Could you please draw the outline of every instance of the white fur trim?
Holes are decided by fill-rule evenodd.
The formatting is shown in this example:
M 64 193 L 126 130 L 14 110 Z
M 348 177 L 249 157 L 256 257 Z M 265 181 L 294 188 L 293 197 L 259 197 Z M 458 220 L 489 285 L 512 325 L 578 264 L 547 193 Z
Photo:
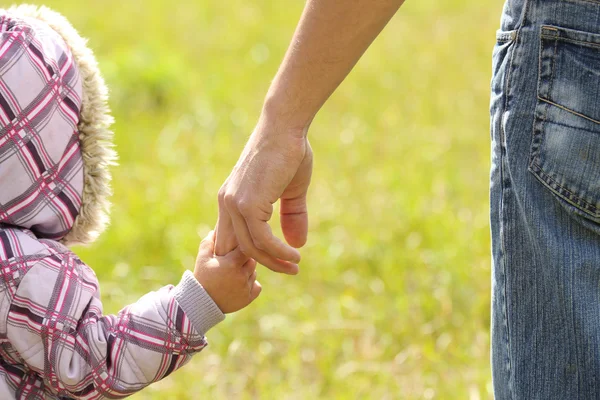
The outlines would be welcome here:
M 99 70 L 97 62 L 86 42 L 62 15 L 44 6 L 20 5 L 11 7 L 8 11 L 12 15 L 23 18 L 33 18 L 45 22 L 63 38 L 70 49 L 79 68 L 82 80 L 82 106 L 78 128 L 84 168 L 84 183 L 81 206 L 73 227 L 61 242 L 67 245 L 92 243 L 106 227 L 109 221 L 110 203 L 108 199 L 111 194 L 109 166 L 116 164 L 116 153 L 112 142 L 113 133 L 109 128 L 113 122 L 107 102 L 108 90 Z

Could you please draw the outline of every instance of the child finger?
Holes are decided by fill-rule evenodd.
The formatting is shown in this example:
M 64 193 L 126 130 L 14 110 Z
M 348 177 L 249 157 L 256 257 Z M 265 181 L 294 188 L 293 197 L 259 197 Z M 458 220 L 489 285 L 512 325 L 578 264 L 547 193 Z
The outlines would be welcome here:
M 238 246 L 233 250 L 225 255 L 226 256 L 221 257 L 228 265 L 234 267 L 238 267 L 243 265 L 251 258 L 242 252 Z
M 215 231 L 211 230 L 207 235 L 201 242 L 200 247 L 206 249 L 214 247 Z
M 215 246 L 214 240 L 215 236 L 214 235 L 214 231 L 210 231 L 208 235 L 202 240 L 200 244 L 199 251 L 203 256 L 212 257 L 214 253 L 214 244 Z
M 244 273 L 248 276 L 252 275 L 252 273 L 256 271 L 257 262 L 253 259 L 251 258 L 241 267 Z

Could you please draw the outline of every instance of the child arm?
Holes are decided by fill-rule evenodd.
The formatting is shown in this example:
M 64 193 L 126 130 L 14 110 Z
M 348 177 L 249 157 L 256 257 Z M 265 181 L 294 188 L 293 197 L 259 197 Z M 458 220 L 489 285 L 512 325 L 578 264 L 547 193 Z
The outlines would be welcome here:
M 115 315 L 103 315 L 97 279 L 93 271 L 71 253 L 47 256 L 30 268 L 20 282 L 10 302 L 6 323 L 8 339 L 25 363 L 44 379 L 44 383 L 61 396 L 80 398 L 112 398 L 125 397 L 165 377 L 190 360 L 191 356 L 200 351 L 207 345 L 204 333 L 225 317 L 191 272 L 186 272 L 177 287 L 168 286 L 147 294 Z

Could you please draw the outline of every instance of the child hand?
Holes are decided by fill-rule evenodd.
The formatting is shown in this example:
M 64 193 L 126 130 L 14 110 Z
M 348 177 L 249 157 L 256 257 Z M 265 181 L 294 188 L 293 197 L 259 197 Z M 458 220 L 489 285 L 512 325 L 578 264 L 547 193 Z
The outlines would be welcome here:
M 256 261 L 243 254 L 238 247 L 223 256 L 214 256 L 215 235 L 212 230 L 205 239 L 201 242 L 195 266 L 194 275 L 223 313 L 232 313 L 244 308 L 257 298 L 262 289 L 260 284 L 256 279 Z

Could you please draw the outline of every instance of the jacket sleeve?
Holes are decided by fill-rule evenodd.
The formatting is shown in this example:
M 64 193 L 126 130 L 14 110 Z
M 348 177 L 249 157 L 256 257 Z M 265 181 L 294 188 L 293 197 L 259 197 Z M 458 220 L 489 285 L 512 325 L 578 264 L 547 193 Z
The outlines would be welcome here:
M 97 399 L 126 397 L 165 377 L 189 361 L 192 355 L 202 350 L 207 344 L 204 334 L 213 326 L 224 319 L 223 314 L 190 272 L 186 271 L 177 287 L 167 286 L 145 295 L 135 303 L 125 307 L 116 315 L 103 315 L 97 279 L 93 271 L 73 254 L 61 254 L 46 257 L 29 269 L 18 285 L 11 302 L 6 323 L 8 339 L 29 367 L 40 375 L 46 384 L 60 396 Z

